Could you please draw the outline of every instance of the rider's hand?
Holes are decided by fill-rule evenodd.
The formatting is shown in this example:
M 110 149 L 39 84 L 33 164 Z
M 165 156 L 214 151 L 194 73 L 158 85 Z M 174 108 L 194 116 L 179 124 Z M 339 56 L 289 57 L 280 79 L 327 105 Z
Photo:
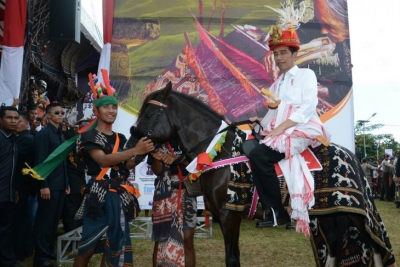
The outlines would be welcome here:
M 253 117 L 248 119 L 252 122 L 254 123 L 249 124 L 249 126 L 252 130 L 253 129 L 257 126 L 258 123 L 256 122 L 261 122 L 262 119 L 258 117 Z
M 133 149 L 135 149 L 137 155 L 141 155 L 146 154 L 154 150 L 155 148 L 153 143 L 151 139 L 146 139 L 148 138 L 144 137 L 142 138 L 141 138 Z

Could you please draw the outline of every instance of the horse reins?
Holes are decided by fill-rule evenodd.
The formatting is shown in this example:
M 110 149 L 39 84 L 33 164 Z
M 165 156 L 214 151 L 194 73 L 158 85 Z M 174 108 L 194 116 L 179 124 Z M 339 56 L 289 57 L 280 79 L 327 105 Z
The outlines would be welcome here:
M 233 122 L 226 127 L 222 129 L 215 134 L 207 137 L 198 143 L 187 152 L 188 153 L 183 154 L 176 159 L 172 164 L 181 163 L 185 157 L 191 153 L 192 153 L 197 149 L 203 145 L 210 142 L 215 136 L 229 130 L 236 128 L 237 126 L 254 123 L 253 121 L 247 120 L 237 122 Z M 148 131 L 146 137 L 150 138 L 155 128 L 159 122 L 159 120 L 164 111 L 164 110 L 169 106 L 161 102 L 154 100 L 149 100 L 148 103 L 156 105 L 160 107 L 155 120 Z M 168 122 L 172 130 L 172 125 L 170 120 L 168 114 L 165 112 Z M 256 123 L 260 124 L 257 120 Z
M 179 163 L 189 154 L 194 152 L 200 147 L 205 144 L 207 144 L 216 136 L 226 131 L 228 131 L 237 127 L 237 126 L 254 123 L 252 121 L 248 120 L 243 120 L 245 121 L 233 122 L 213 135 L 211 135 L 207 137 L 198 143 L 193 147 L 186 153 L 183 155 L 182 155 L 175 160 L 174 163 Z

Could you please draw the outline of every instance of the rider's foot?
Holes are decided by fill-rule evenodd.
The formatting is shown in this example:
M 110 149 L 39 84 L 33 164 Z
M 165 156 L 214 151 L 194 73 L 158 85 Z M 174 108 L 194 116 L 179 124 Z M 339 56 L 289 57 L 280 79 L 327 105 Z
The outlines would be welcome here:
M 286 226 L 286 230 L 289 230 L 297 228 L 291 223 L 287 223 Z
M 275 209 L 271 208 L 271 210 L 267 212 L 267 213 L 264 219 L 256 223 L 256 228 L 272 227 L 285 224 L 291 222 L 290 216 L 288 214 L 286 210 L 282 207 L 281 208 L 277 208 Z

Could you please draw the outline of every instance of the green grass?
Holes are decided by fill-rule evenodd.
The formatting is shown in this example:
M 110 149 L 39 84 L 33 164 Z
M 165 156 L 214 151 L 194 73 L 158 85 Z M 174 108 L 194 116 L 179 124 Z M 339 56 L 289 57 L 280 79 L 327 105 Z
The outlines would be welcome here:
M 315 266 L 314 259 L 309 240 L 301 234 L 296 233 L 294 230 L 286 230 L 284 226 L 274 228 L 262 229 L 255 228 L 255 222 L 248 220 L 242 220 L 240 240 L 241 260 L 242 266 L 247 267 L 259 266 L 272 267 L 282 267 L 286 266 L 305 267 Z M 213 222 L 213 236 L 208 238 L 196 238 L 195 243 L 197 266 L 200 267 L 212 266 L 214 267 L 225 266 L 225 254 L 223 240 L 219 225 Z M 396 258 L 400 260 L 400 231 L 398 231 L 399 209 L 396 209 L 394 204 L 377 200 L 376 205 L 388 231 L 390 239 Z M 153 242 L 149 239 L 132 239 L 135 266 L 152 266 L 151 263 L 153 248 Z M 98 255 L 91 260 L 90 266 L 95 267 L 99 266 L 100 256 Z M 27 267 L 32 265 L 31 259 L 24 262 Z

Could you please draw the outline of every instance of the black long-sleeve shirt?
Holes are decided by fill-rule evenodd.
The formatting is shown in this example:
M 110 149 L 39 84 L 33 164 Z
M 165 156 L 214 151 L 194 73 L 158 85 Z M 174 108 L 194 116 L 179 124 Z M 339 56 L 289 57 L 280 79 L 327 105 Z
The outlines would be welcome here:
M 36 165 L 41 163 L 56 149 L 64 142 L 64 138 L 60 127 L 59 130 L 50 123 L 35 135 L 35 163 Z M 66 159 L 61 164 L 54 169 L 46 179 L 40 182 L 40 188 L 47 188 L 47 187 L 51 190 L 65 190 L 68 186 L 68 178 L 67 174 Z
M 21 192 L 26 193 L 33 189 L 37 181 L 29 175 L 24 175 L 21 170 L 26 167 L 25 163 L 32 167 L 34 166 L 34 134 L 30 130 L 26 130 L 19 133 L 16 138 L 16 144 L 18 152 L 18 160 L 16 164 L 15 185 L 18 192 L 21 196 Z
M 14 196 L 13 177 L 15 174 L 15 169 L 17 158 L 17 152 L 15 144 L 14 137 L 12 133 L 0 127 L 0 189 L 0 202 L 10 202 L 14 200 Z

